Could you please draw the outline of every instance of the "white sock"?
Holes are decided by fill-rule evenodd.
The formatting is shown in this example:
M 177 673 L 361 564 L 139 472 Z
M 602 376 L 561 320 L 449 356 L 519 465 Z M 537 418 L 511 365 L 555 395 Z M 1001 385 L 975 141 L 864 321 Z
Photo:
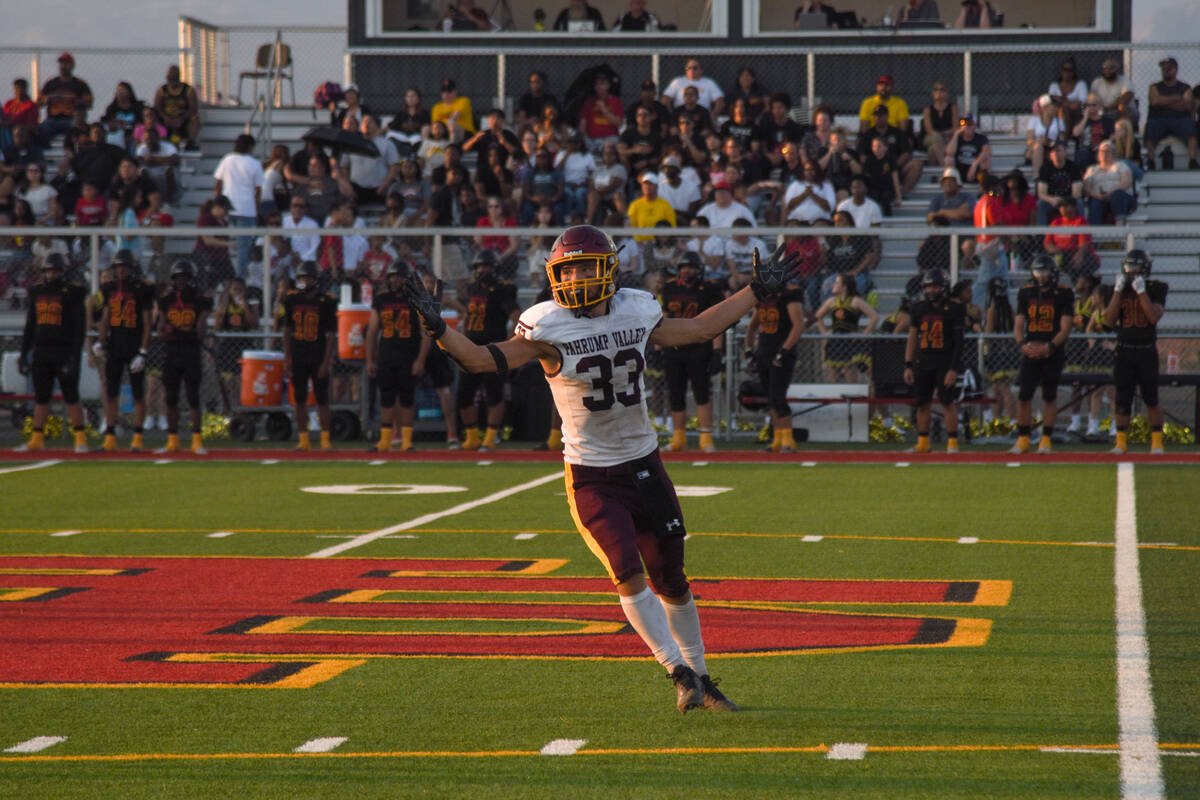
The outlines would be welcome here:
M 655 659 L 670 672 L 685 662 L 678 645 L 672 636 L 666 613 L 657 596 L 647 587 L 642 592 L 632 596 L 619 596 L 622 610 L 630 623 L 650 649 Z
M 1088 420 L 1088 431 L 1095 431 L 1099 430 L 1099 419 L 1093 416 L 1089 415 Z
M 994 417 L 993 413 L 990 409 L 986 409 L 983 414 L 983 418 L 984 424 L 989 424 L 993 421 Z
M 1081 421 L 1081 414 L 1072 414 L 1071 419 L 1070 427 L 1075 428 L 1079 428 Z
M 672 636 L 678 645 L 682 656 L 689 666 L 699 675 L 708 675 L 704 655 L 705 651 L 697 609 L 693 598 L 689 595 L 687 603 L 680 605 L 662 602 Z

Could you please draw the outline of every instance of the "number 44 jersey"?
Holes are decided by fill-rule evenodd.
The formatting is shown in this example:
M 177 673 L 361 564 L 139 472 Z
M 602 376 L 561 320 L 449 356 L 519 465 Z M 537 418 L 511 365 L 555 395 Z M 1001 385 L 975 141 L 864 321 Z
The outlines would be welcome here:
M 648 455 L 657 448 L 657 437 L 647 415 L 642 379 L 649 336 L 661 321 L 663 312 L 657 300 L 645 291 L 622 288 L 610 298 L 607 313 L 596 317 L 579 316 L 549 300 L 530 307 L 520 316 L 515 333 L 531 341 L 553 344 L 561 358 L 561 367 L 547 377 L 562 424 L 565 461 L 570 464 L 601 467 L 612 466 Z

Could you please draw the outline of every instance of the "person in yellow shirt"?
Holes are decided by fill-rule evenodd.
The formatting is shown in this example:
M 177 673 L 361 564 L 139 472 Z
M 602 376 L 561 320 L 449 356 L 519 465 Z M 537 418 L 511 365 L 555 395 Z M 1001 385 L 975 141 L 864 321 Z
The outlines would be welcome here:
M 878 79 L 876 84 L 877 94 L 865 99 L 861 104 L 859 114 L 860 132 L 864 132 L 875 124 L 874 113 L 875 108 L 881 105 L 888 108 L 888 125 L 893 126 L 905 131 L 909 130 L 909 108 L 904 100 L 891 94 L 895 80 L 889 75 L 881 75 Z
M 452 122 L 468 134 L 474 134 L 476 130 L 470 98 L 458 94 L 456 84 L 454 80 L 447 78 L 442 82 L 441 91 L 441 101 L 433 106 L 430 113 L 431 119 L 431 124 L 441 121 L 449 126 Z
M 627 213 L 631 226 L 637 228 L 647 228 L 654 227 L 661 221 L 667 221 L 672 228 L 677 224 L 674 208 L 666 200 L 658 196 L 659 177 L 654 172 L 646 172 L 640 177 L 641 195 L 629 204 Z M 650 245 L 655 237 L 648 235 L 638 235 L 633 238 L 642 245 Z

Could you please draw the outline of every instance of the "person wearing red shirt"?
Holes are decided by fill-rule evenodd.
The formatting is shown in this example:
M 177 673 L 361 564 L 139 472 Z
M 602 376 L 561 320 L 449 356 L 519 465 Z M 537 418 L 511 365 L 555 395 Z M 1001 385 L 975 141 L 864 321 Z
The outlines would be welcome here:
M 36 127 L 38 123 L 38 107 L 28 92 L 28 82 L 22 78 L 18 78 L 13 81 L 14 97 L 3 104 L 3 115 L 6 125 L 13 127 Z
M 1057 233 L 1052 232 L 1046 235 L 1043 242 L 1044 249 L 1058 262 L 1062 270 L 1075 280 L 1082 275 L 1093 275 L 1099 268 L 1099 260 L 1092 243 L 1092 235 L 1084 233 L 1069 233 L 1065 231 Z M 1079 214 L 1077 205 L 1073 198 L 1062 198 L 1059 203 L 1059 217 L 1052 221 L 1049 226 L 1057 228 L 1087 226 L 1087 220 Z
M 616 143 L 620 127 L 624 120 L 624 107 L 619 98 L 609 94 L 610 82 L 606 75 L 597 75 L 594 82 L 594 93 L 585 100 L 581 108 L 578 128 L 583 131 L 588 140 L 589 151 L 599 155 L 604 144 L 610 141 Z
M 803 300 L 807 308 L 816 309 L 820 303 L 820 292 L 822 280 L 822 269 L 824 265 L 824 251 L 818 238 L 797 230 L 796 235 L 787 235 L 785 253 L 789 255 L 795 253 L 800 255 L 795 279 L 804 286 Z M 787 227 L 810 227 L 810 222 L 792 219 L 787 221 Z
M 520 241 L 519 237 L 499 235 L 480 235 L 474 237 L 474 243 L 477 253 L 489 250 L 494 252 L 496 259 L 496 276 L 503 281 L 509 281 L 516 273 L 518 266 L 516 256 Z M 491 228 L 516 227 L 517 223 L 515 219 L 504 214 L 504 201 L 498 196 L 487 197 L 486 214 L 477 221 L 476 228 Z
M 1036 224 L 1037 198 L 1030 194 L 1028 182 L 1020 172 L 1014 169 L 1003 177 L 1003 191 L 1000 212 L 1002 224 L 1012 226 L 1027 226 Z M 1011 258 L 1023 264 L 1029 264 L 1038 252 L 1036 237 L 1025 235 L 1013 235 L 1007 240 Z
M 103 225 L 107 218 L 108 210 L 106 202 L 100 194 L 97 186 L 89 182 L 82 183 L 81 197 L 76 201 L 74 209 L 77 227 Z
M 980 261 L 979 271 L 974 281 L 972 300 L 977 306 L 986 307 L 987 287 L 993 277 L 1007 280 L 1008 266 L 1008 254 L 1003 238 L 989 234 L 979 234 L 976 240 L 976 253 Z M 1002 195 L 1003 187 L 998 179 L 990 175 L 985 175 L 981 180 L 981 197 L 975 204 L 973 216 L 974 225 L 978 228 L 991 228 L 1005 224 Z

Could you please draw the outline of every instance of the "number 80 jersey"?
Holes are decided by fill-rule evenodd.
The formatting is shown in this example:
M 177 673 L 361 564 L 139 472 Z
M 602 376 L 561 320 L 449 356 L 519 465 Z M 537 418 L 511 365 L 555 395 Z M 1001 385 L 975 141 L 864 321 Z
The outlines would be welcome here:
M 621 288 L 610 299 L 607 313 L 597 317 L 578 316 L 548 300 L 525 310 L 517 324 L 515 334 L 532 341 L 553 345 L 561 357 L 561 367 L 547 377 L 562 424 L 565 461 L 570 464 L 601 467 L 612 466 L 648 455 L 657 448 L 657 437 L 649 420 L 644 398 L 642 378 L 649 336 L 662 320 L 662 310 L 656 299 L 647 292 Z

